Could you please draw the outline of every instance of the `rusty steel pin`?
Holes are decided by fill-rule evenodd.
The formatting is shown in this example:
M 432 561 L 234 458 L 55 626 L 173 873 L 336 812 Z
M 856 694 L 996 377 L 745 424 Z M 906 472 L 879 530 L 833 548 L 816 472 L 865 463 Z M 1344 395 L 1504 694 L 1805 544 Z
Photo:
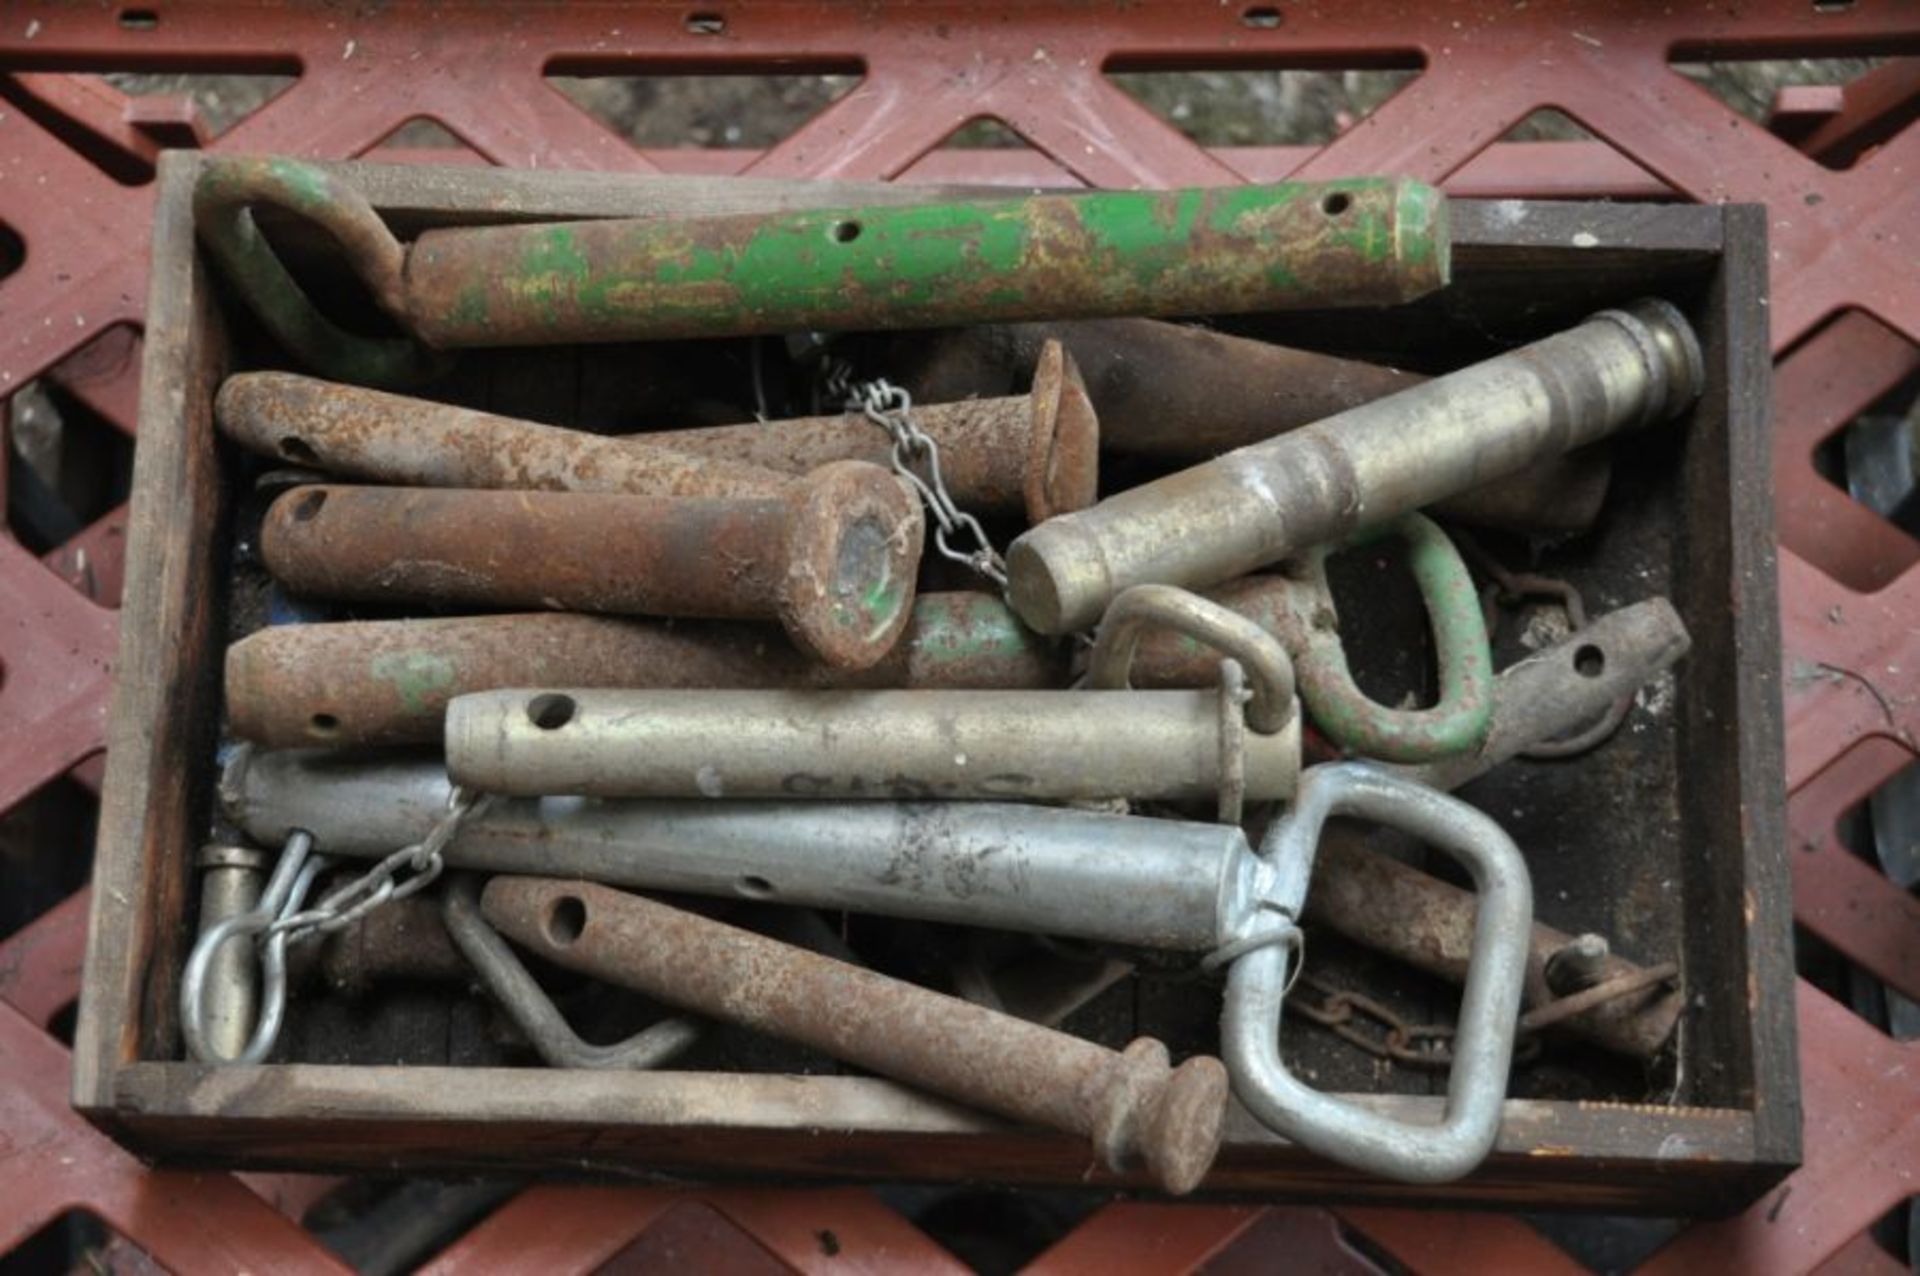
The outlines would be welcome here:
M 293 489 L 274 503 L 262 524 L 262 554 L 270 571 L 294 592 L 337 598 L 732 619 L 777 619 L 800 649 L 830 665 L 859 669 L 882 659 L 907 625 L 924 534 L 924 520 L 917 498 L 887 471 L 861 462 L 838 462 L 821 468 L 774 497 L 725 500 L 563 492 L 460 491 L 320 485 Z
M 1105 451 L 1191 465 L 1276 436 L 1424 382 L 1422 374 L 1172 322 L 1141 317 L 977 326 L 934 333 L 900 333 L 885 346 L 884 365 L 918 398 L 936 401 L 1010 393 L 1048 343 L 1060 342 L 1077 365 L 1101 425 L 1100 444 Z M 1580 531 L 1592 525 L 1607 491 L 1611 465 L 1605 452 L 1587 449 L 1538 462 L 1511 476 L 1436 503 L 1433 512 L 1464 523 L 1529 532 Z
M 943 592 L 916 596 L 905 631 L 889 652 L 867 669 L 838 668 L 810 659 L 770 626 L 724 622 L 666 622 L 554 612 L 274 626 L 256 631 L 228 648 L 225 664 L 225 700 L 232 733 L 272 747 L 378 745 L 439 742 L 447 702 L 465 693 L 526 685 L 689 689 L 790 687 L 935 688 L 1043 687 L 1065 685 L 1065 660 L 1054 644 L 1028 631 L 996 597 L 974 592 Z
M 1032 361 L 1032 386 L 1028 394 L 913 404 L 912 423 L 938 445 L 942 476 L 952 497 L 963 507 L 982 513 L 1023 513 L 1031 523 L 1088 506 L 1095 500 L 1100 429 L 1077 368 L 1058 341 L 1044 342 Z M 668 447 L 716 461 L 740 462 L 797 475 L 834 460 L 863 460 L 886 465 L 892 456 L 891 439 L 880 427 L 855 411 L 841 415 L 646 433 L 646 444 Z
M 215 419 L 222 433 L 248 449 L 282 461 L 350 478 L 403 486 L 488 489 L 505 488 L 688 497 L 745 498 L 775 496 L 787 486 L 791 476 L 725 457 L 696 457 L 644 439 L 602 436 L 284 372 L 247 372 L 228 377 L 215 399 Z
M 1295 431 L 1112 496 L 1089 509 L 1051 519 L 1014 540 L 1008 555 L 1009 601 L 1026 622 L 1044 633 L 1069 633 L 1096 621 L 1115 596 L 1137 583 L 1207 586 L 1347 536 L 1626 428 L 1671 419 L 1687 409 L 1701 393 L 1704 374 L 1698 340 L 1680 310 L 1660 299 L 1644 299 L 1622 309 L 1603 311 L 1574 328 Z
M 1228 1082 L 1220 1061 L 1201 1055 L 1172 1068 L 1166 1047 L 1152 1038 L 1138 1038 L 1121 1052 L 625 892 L 583 882 L 505 877 L 491 880 L 482 896 L 483 915 L 502 933 L 548 960 L 694 1012 L 787 1039 L 892 1078 L 1005 1115 L 1090 1137 L 1104 1165 L 1117 1172 L 1138 1157 L 1164 1190 L 1177 1196 L 1196 1188 L 1214 1159 L 1221 1136 Z

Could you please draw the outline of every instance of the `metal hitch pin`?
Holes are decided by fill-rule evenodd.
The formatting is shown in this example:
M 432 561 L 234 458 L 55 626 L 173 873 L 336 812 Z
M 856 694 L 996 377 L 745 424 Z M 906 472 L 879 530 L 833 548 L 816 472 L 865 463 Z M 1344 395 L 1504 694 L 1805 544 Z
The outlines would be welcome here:
M 270 572 L 291 589 L 324 597 L 733 619 L 778 619 L 795 644 L 823 663 L 860 669 L 883 658 L 907 625 L 926 526 L 916 498 L 886 470 L 860 462 L 837 462 L 765 499 L 684 499 L 601 493 L 448 490 L 317 485 L 290 490 L 270 507 L 262 528 L 262 553 Z
M 510 796 L 837 798 L 1218 799 L 1224 817 L 1235 817 L 1241 799 L 1265 800 L 1289 796 L 1299 769 L 1300 729 L 1289 658 L 1270 634 L 1215 603 L 1187 595 L 1182 608 L 1165 616 L 1205 645 L 1226 649 L 1231 669 L 1215 691 L 637 691 L 570 689 L 506 690 L 458 696 L 448 704 L 445 733 L 448 771 L 464 786 Z M 1254 680 L 1244 712 L 1241 668 Z
M 1111 191 L 893 205 L 882 195 L 869 206 L 427 230 L 410 245 L 402 245 L 356 187 L 323 168 L 286 159 L 221 157 L 204 164 L 193 195 L 196 233 L 227 279 L 280 342 L 326 376 L 385 387 L 419 381 L 441 370 L 432 349 L 945 326 L 999 320 L 1139 314 L 1197 314 L 1405 302 L 1445 286 L 1451 273 L 1446 199 L 1430 186 L 1407 179 L 1376 178 L 1168 191 Z M 263 204 L 315 224 L 343 248 L 349 266 L 408 337 L 380 341 L 344 331 L 320 314 L 259 232 L 252 211 Z
M 1090 1137 L 1105 1166 L 1117 1172 L 1138 1156 L 1164 1190 L 1179 1196 L 1197 1186 L 1214 1160 L 1224 1117 L 1227 1080 L 1218 1059 L 1196 1056 L 1173 1068 L 1164 1044 L 1140 1037 L 1121 1052 L 644 898 L 586 882 L 501 876 L 482 893 L 482 912 L 501 932 L 544 958 L 694 1012 L 797 1042 L 892 1078 L 989 1110 Z
M 1117 594 L 1138 583 L 1208 586 L 1375 525 L 1628 427 L 1670 420 L 1698 399 L 1705 378 L 1698 340 L 1682 314 L 1668 302 L 1647 298 L 1623 309 L 1603 311 L 1571 330 L 1106 499 L 1092 508 L 1052 519 L 1020 536 L 1008 551 L 1009 601 L 1024 620 L 1043 633 L 1068 633 L 1094 623 Z

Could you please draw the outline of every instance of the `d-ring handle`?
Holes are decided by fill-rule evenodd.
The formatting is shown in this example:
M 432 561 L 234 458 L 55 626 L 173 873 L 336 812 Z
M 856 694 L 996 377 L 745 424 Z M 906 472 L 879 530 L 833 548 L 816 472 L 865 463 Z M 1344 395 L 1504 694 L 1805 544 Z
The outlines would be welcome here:
M 226 157 L 204 160 L 194 190 L 194 219 L 200 240 L 247 305 L 280 343 L 315 370 L 330 378 L 380 387 L 401 388 L 427 380 L 445 370 L 450 360 L 410 338 L 374 338 L 345 331 L 323 316 L 287 270 L 255 224 L 251 209 L 261 203 L 276 206 L 319 226 L 340 245 L 353 272 L 368 286 L 380 307 L 405 329 L 409 328 L 402 277 L 406 251 L 359 191 L 313 165 L 278 158 Z
M 1398 1120 L 1309 1087 L 1288 1072 L 1280 1051 L 1280 1027 L 1293 947 L 1282 943 L 1261 943 L 1234 960 L 1228 975 L 1221 1048 L 1237 1098 L 1265 1125 L 1302 1146 L 1345 1165 L 1406 1182 L 1444 1182 L 1467 1174 L 1485 1158 L 1497 1138 L 1527 965 L 1532 921 L 1531 881 L 1517 847 L 1495 821 L 1456 798 L 1361 762 L 1315 766 L 1303 772 L 1293 810 L 1272 824 L 1258 852 L 1273 875 L 1261 905 L 1283 918 L 1297 917 L 1303 905 L 1322 827 L 1332 816 L 1359 816 L 1411 834 L 1458 860 L 1469 871 L 1479 896 L 1443 1120 L 1437 1125 Z
M 1354 683 L 1338 630 L 1332 595 L 1326 579 L 1325 559 L 1335 547 L 1320 547 L 1296 559 L 1301 587 L 1281 616 L 1282 639 L 1293 656 L 1302 701 L 1314 721 L 1331 742 L 1363 757 L 1392 762 L 1425 762 L 1478 750 L 1491 728 L 1494 678 L 1490 645 L 1469 569 L 1452 542 L 1436 524 L 1422 515 L 1410 514 L 1382 529 L 1345 542 L 1347 547 L 1365 544 L 1383 535 L 1396 535 L 1409 545 L 1411 570 L 1422 597 L 1432 630 L 1441 689 L 1437 703 L 1426 709 L 1393 709 L 1370 698 Z
M 1278 640 L 1255 622 L 1217 603 L 1172 585 L 1146 584 L 1126 589 L 1112 601 L 1101 623 L 1089 660 L 1085 685 L 1095 689 L 1124 689 L 1141 634 L 1147 627 L 1166 627 L 1239 662 L 1252 682 L 1251 699 L 1244 710 L 1248 726 L 1266 736 L 1284 729 L 1295 713 L 1295 664 Z

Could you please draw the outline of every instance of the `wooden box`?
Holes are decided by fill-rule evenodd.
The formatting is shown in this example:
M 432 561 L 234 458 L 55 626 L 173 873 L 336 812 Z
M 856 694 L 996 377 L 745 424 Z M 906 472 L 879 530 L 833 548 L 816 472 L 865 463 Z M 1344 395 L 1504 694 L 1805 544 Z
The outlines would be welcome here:
M 1542 920 L 1638 937 L 1640 961 L 1679 960 L 1690 995 L 1673 1076 L 1568 1084 L 1509 1101 L 1496 1154 L 1464 1182 L 1419 1188 L 1356 1175 L 1293 1149 L 1238 1111 L 1204 1192 L 1682 1213 L 1740 1207 L 1796 1163 L 1799 1145 L 1769 457 L 1765 223 L 1761 209 L 1507 202 L 1455 204 L 1455 286 L 1421 304 L 1385 312 L 1268 317 L 1253 326 L 1280 339 L 1374 357 L 1464 363 L 1572 323 L 1593 309 L 1654 291 L 1682 305 L 1704 338 L 1709 389 L 1688 421 L 1624 440 L 1607 531 L 1544 557 L 1610 607 L 1666 592 L 1681 611 L 1694 641 L 1664 714 L 1642 714 L 1608 766 L 1513 764 L 1518 779 L 1468 794 L 1503 820 L 1530 856 Z M 210 830 L 223 646 L 230 635 L 234 455 L 214 438 L 209 403 L 222 376 L 269 347 L 225 297 L 194 243 L 190 195 L 201 160 L 173 153 L 162 160 L 122 641 L 93 895 L 92 930 L 73 1071 L 75 1105 L 138 1152 L 176 1163 L 314 1169 L 529 1169 L 584 1174 L 979 1180 L 1024 1184 L 1129 1184 L 1094 1169 L 1085 1140 L 1011 1125 L 815 1059 L 795 1072 L 562 1073 L 538 1068 L 296 1063 L 214 1068 L 181 1061 L 175 992 L 195 909 L 192 858 Z M 338 165 L 404 237 L 430 226 L 485 221 L 741 210 L 927 198 L 911 188 L 408 168 Z M 1207 1048 L 1214 1003 L 1188 989 L 1126 1001 L 1112 1039 L 1158 1030 L 1182 1053 Z M 1397 1079 L 1384 1103 L 1431 1112 L 1436 1082 Z M 511 356 L 522 373 L 565 352 Z

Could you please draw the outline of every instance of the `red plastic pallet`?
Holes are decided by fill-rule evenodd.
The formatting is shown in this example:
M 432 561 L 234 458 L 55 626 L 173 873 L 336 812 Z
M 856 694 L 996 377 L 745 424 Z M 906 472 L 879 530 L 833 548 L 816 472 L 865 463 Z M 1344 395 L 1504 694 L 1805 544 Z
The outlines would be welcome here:
M 1920 997 L 1920 907 L 1838 843 L 1835 821 L 1913 757 L 1920 704 L 1920 547 L 1817 474 L 1813 451 L 1920 362 L 1920 9 L 1904 3 L 1411 3 L 841 4 L 271 6 L 199 3 L 0 8 L 0 224 L 25 246 L 22 264 L 0 282 L 0 396 L 45 376 L 124 432 L 134 428 L 151 157 L 161 144 L 335 158 L 366 154 L 410 119 L 434 120 L 471 149 L 413 156 L 538 167 L 1160 186 L 1401 171 L 1470 195 L 1766 202 L 1772 213 L 1776 449 L 1796 911 L 1801 924 L 1893 988 Z M 0 1251 L 70 1208 L 90 1211 L 160 1263 L 182 1269 L 309 1270 L 336 1264 L 260 1193 L 294 1206 L 298 1184 L 146 1170 L 67 1111 L 64 1052 L 45 1027 L 76 993 L 84 904 L 71 898 L 0 947 Z M 1799 992 L 1808 1164 L 1740 1219 L 1693 1226 L 1649 1262 L 1654 1270 L 1710 1263 L 1779 1272 L 1894 1270 L 1862 1229 L 1908 1195 L 1920 1158 L 1916 1056 L 1805 984 Z M 552 1272 L 635 1266 L 690 1249 L 736 1266 L 952 1269 L 955 1260 L 866 1191 L 726 1192 L 536 1188 L 513 1200 L 433 1262 L 435 1271 L 482 1270 L 533 1256 Z M 0 535 L 0 812 L 65 774 L 96 776 L 115 630 L 122 510 L 39 559 Z M 1419 1272 L 1575 1269 L 1572 1261 L 1518 1219 L 1403 1212 L 1119 1204 L 1101 1210 L 1034 1262 L 1033 1271 L 1251 1266 L 1261 1254 L 1311 1255 L 1330 1270 L 1371 1270 L 1347 1235 Z M 542 81 L 543 74 L 770 73 L 860 67 L 860 86 L 764 150 L 637 151 Z M 1107 80 L 1105 69 L 1418 66 L 1417 79 L 1325 146 L 1202 148 Z M 1672 70 L 1672 61 L 1869 55 L 1890 59 L 1851 85 L 1783 91 L 1769 131 Z M 127 97 L 96 77 L 109 70 L 299 74 L 293 87 L 217 138 L 182 98 Z M 1541 107 L 1572 116 L 1594 141 L 1502 142 L 1507 130 Z M 1029 150 L 942 150 L 952 131 L 981 116 L 1000 120 Z

